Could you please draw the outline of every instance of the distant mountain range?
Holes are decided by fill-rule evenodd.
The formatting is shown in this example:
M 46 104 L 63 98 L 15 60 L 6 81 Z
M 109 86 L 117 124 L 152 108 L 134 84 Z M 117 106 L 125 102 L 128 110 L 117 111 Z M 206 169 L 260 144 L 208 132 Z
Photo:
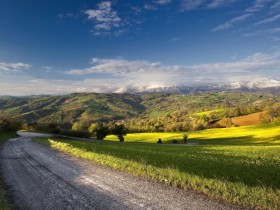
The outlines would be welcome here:
M 274 79 L 262 79 L 264 80 L 242 81 L 234 82 L 226 84 L 221 83 L 221 84 L 214 83 L 210 84 L 199 85 L 181 86 L 168 86 L 158 85 L 146 86 L 135 88 L 122 88 L 113 92 L 114 93 L 126 93 L 135 94 L 158 93 L 181 94 L 190 94 L 210 92 L 229 91 L 245 92 L 260 93 L 270 93 L 280 95 L 280 80 Z M 35 98 L 39 96 L 48 96 L 46 95 L 34 95 L 17 97 L 8 95 L 2 96 L 0 94 L 0 99 L 6 99 L 19 98 L 24 97 Z
M 169 93 L 186 94 L 201 93 L 205 92 L 228 91 L 251 92 L 258 92 L 278 94 L 280 95 L 280 81 L 275 79 L 268 79 L 266 80 L 258 80 L 243 82 L 234 82 L 227 84 L 211 84 L 207 85 L 185 86 L 180 86 L 162 87 L 158 87 L 152 88 L 150 87 L 138 89 L 130 89 L 126 90 L 126 92 L 135 93 Z

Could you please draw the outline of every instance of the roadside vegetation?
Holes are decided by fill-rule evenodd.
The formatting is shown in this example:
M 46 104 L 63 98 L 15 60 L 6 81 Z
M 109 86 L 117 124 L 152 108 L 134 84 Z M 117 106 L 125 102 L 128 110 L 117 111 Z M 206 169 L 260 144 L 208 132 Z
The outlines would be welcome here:
M 16 132 L 21 126 L 21 125 L 20 121 L 16 120 L 11 120 L 6 117 L 0 116 L 0 149 L 1 149 L 3 145 L 7 140 L 16 136 Z M 1 175 L 1 170 L 0 173 L 0 209 L 4 209 L 7 210 L 12 209 L 12 204 L 8 201 L 7 197 L 7 194 L 3 180 L 3 178 Z
M 112 141 L 88 142 L 72 141 L 53 138 L 49 139 L 43 138 L 34 140 L 56 149 L 73 155 L 77 157 L 87 159 L 99 164 L 105 165 L 113 168 L 164 183 L 172 186 L 196 191 L 205 194 L 214 198 L 219 199 L 253 208 L 260 208 L 279 209 L 280 205 L 280 180 L 278 179 L 280 170 L 280 125 L 268 125 L 212 129 L 189 132 L 187 142 L 190 143 L 199 143 L 199 145 L 188 145 L 183 144 L 183 133 L 157 133 L 127 134 L 126 141 L 131 143 L 122 144 Z M 162 138 L 164 144 L 154 144 L 158 138 Z M 105 139 L 117 140 L 117 137 L 109 136 Z M 172 142 L 176 138 L 179 144 L 166 144 Z M 150 142 L 148 143 L 139 143 L 137 142 Z

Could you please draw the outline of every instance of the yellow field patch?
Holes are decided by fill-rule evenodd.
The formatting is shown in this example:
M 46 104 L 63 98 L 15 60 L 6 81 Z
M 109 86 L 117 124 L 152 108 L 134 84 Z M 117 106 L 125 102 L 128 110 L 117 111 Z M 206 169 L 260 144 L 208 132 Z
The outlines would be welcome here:
M 248 126 L 225 128 L 218 128 L 210 129 L 199 131 L 195 131 L 187 132 L 189 137 L 188 141 L 201 144 L 208 144 L 241 145 L 280 145 L 280 126 L 258 125 L 256 126 Z M 182 143 L 183 141 L 183 134 L 185 133 L 179 132 L 165 133 L 140 133 L 128 134 L 125 138 L 125 142 L 135 142 L 152 143 L 156 143 L 160 137 L 164 143 L 172 143 L 172 140 L 176 139 Z M 117 137 L 113 135 L 108 135 L 105 140 L 114 141 L 118 141 Z

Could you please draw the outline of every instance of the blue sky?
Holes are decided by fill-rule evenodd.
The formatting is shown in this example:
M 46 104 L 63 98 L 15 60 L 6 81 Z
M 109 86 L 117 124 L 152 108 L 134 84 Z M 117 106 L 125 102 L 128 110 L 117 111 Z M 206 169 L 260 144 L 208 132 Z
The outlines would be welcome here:
M 131 89 L 143 90 L 156 87 L 166 87 L 182 85 L 190 86 L 215 83 L 220 84 L 247 81 L 280 80 L 280 0 L 136 0 L 87 1 L 79 0 L 27 0 L 23 1 L 15 0 L 0 0 L 0 95 L 60 94 L 74 92 L 121 92 Z

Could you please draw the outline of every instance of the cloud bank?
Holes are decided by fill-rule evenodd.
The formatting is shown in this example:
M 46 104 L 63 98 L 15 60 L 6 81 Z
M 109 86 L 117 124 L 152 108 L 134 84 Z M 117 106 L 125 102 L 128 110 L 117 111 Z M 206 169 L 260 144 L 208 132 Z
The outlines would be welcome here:
M 227 84 L 236 82 L 263 81 L 267 79 L 273 79 L 280 80 L 280 51 L 269 54 L 257 53 L 245 58 L 228 62 L 209 63 L 207 64 L 182 66 L 183 65 L 165 65 L 159 62 L 151 62 L 143 60 L 128 60 L 121 58 L 111 59 L 93 58 L 89 67 L 82 69 L 74 69 L 63 72 L 73 79 L 63 80 L 27 78 L 12 83 L 10 82 L 1 81 L 0 86 L 0 95 L 19 95 L 42 94 L 62 94 L 76 92 L 124 92 L 132 90 L 137 91 L 142 91 L 157 88 L 161 88 L 179 86 L 194 86 L 212 84 Z M 23 65 L 16 65 L 17 68 Z
M 23 63 L 8 63 L 0 62 L 0 71 L 13 72 L 15 72 L 28 69 L 32 66 L 31 65 Z

